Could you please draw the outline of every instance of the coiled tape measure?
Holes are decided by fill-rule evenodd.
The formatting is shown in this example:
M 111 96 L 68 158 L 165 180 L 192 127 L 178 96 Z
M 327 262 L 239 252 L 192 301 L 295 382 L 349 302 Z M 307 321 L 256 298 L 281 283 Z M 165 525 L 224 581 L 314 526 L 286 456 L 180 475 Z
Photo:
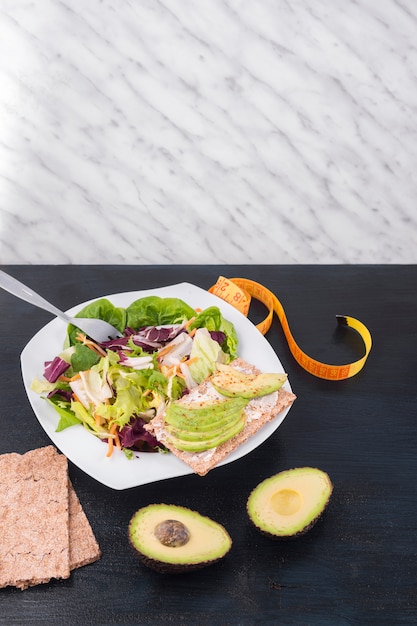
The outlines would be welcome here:
M 264 304 L 268 310 L 268 316 L 256 326 L 264 336 L 272 324 L 274 313 L 276 314 L 280 322 L 290 350 L 295 360 L 301 367 L 314 376 L 328 380 L 342 380 L 352 377 L 363 368 L 372 346 L 371 334 L 365 325 L 358 320 L 348 316 L 336 315 L 337 323 L 354 329 L 360 334 L 365 346 L 365 355 L 355 362 L 343 365 L 331 365 L 320 362 L 304 353 L 293 338 L 282 304 L 274 294 L 262 285 L 249 279 L 241 278 L 227 278 L 220 276 L 215 284 L 208 291 L 221 298 L 233 306 L 247 317 L 252 297 Z

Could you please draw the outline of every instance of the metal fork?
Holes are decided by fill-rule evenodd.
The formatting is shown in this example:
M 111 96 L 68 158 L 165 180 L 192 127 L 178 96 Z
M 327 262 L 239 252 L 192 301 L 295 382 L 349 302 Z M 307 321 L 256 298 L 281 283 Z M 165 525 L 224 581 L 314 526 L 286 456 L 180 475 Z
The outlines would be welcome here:
M 123 336 L 118 329 L 106 322 L 100 319 L 71 317 L 50 303 L 37 293 L 16 279 L 1 270 L 0 271 L 0 287 L 17 297 L 53 314 L 68 324 L 72 324 L 81 330 L 90 338 L 98 343 L 101 343 L 110 339 Z

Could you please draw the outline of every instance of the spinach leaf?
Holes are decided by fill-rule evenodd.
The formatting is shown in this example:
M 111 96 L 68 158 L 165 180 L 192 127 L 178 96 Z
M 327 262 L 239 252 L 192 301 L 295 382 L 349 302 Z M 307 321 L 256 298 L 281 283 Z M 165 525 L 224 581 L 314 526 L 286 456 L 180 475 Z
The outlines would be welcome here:
M 136 329 L 146 326 L 156 326 L 174 324 L 179 324 L 195 315 L 195 310 L 179 298 L 162 298 L 158 296 L 148 296 L 137 300 L 128 306 L 127 311 L 127 326 Z

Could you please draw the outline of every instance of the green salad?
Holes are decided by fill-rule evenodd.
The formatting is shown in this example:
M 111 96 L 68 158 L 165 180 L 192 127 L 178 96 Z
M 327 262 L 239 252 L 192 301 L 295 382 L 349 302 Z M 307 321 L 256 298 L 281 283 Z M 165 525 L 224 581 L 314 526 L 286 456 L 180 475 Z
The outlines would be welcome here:
M 133 456 L 135 450 L 152 452 L 165 450 L 163 445 L 143 427 L 168 406 L 171 401 L 178 399 L 202 382 L 215 371 L 217 363 L 228 363 L 237 356 L 237 335 L 233 324 L 224 318 L 218 306 L 211 306 L 203 310 L 196 310 L 180 299 L 148 296 L 136 300 L 126 308 L 116 307 L 106 298 L 96 300 L 82 309 L 76 316 L 103 319 L 117 328 L 124 336 L 98 344 L 89 339 L 75 326 L 69 325 L 62 351 L 44 364 L 43 377 L 32 381 L 32 389 L 41 395 L 58 412 L 57 432 L 75 425 L 81 425 L 94 435 L 106 442 L 109 457 L 117 447 L 129 457 Z

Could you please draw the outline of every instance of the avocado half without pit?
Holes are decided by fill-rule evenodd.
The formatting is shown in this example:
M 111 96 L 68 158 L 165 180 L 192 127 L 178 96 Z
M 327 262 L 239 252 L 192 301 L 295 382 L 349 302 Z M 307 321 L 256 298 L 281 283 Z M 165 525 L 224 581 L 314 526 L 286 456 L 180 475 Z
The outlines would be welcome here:
M 213 520 L 187 508 L 175 505 L 157 504 L 152 504 L 138 510 L 131 519 L 128 531 L 130 543 L 141 561 L 147 566 L 162 573 L 182 573 L 202 568 L 211 565 L 223 558 L 229 551 L 232 545 L 232 540 L 223 526 Z
M 333 490 L 333 486 L 329 477 L 326 473 L 316 468 L 304 467 L 284 471 L 268 478 L 259 484 L 251 493 L 247 502 L 247 512 L 251 521 L 260 532 L 269 537 L 278 539 L 293 538 L 301 535 L 308 531 L 321 516 L 328 503 Z

